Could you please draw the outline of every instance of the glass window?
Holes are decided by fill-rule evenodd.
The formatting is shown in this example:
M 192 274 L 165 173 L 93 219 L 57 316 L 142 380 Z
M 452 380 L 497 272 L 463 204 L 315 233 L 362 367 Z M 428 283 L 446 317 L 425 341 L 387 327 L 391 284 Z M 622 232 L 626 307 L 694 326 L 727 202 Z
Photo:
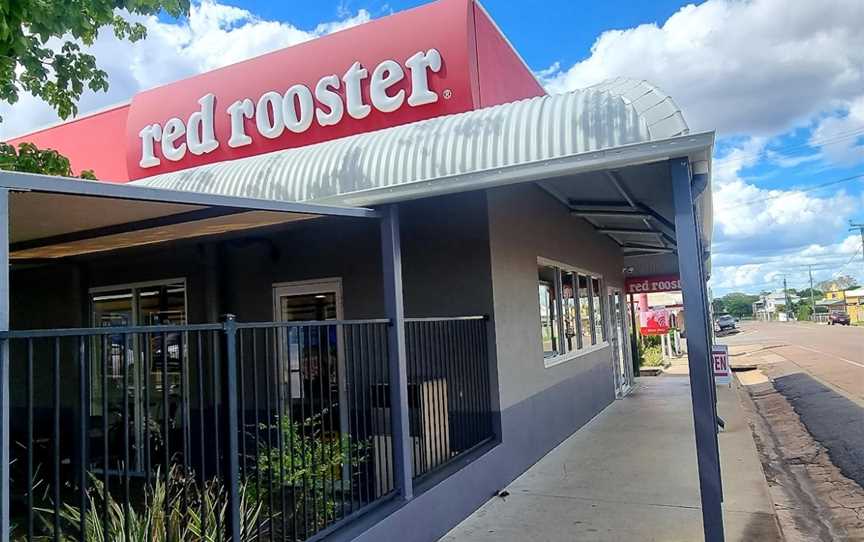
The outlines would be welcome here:
M 551 357 L 559 354 L 559 324 L 558 297 L 556 288 L 557 278 L 557 268 L 550 266 L 538 266 L 538 286 L 540 313 L 540 328 L 544 357 Z
M 595 329 L 594 337 L 595 339 L 595 344 L 606 341 L 605 308 L 602 301 L 601 288 L 601 282 L 599 278 L 592 277 L 592 301 Z
M 579 275 L 579 300 L 581 331 L 581 343 L 582 347 L 586 347 L 594 343 L 592 330 L 593 330 L 592 314 L 590 300 L 589 276 Z
M 580 348 L 579 333 L 579 322 L 576 293 L 577 289 L 577 275 L 573 271 L 561 271 L 564 327 L 564 339 L 563 344 L 566 352 L 570 352 Z
M 563 266 L 550 265 L 538 259 L 538 293 L 541 339 L 544 358 L 550 358 L 567 354 L 607 342 L 606 306 L 602 294 L 602 281 L 599 277 L 581 273 Z

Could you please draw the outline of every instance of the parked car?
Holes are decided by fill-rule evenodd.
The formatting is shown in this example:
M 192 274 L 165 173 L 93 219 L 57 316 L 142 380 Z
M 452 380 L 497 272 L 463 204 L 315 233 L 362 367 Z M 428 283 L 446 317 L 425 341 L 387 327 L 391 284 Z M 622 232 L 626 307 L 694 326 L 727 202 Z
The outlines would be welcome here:
M 829 314 L 828 321 L 828 325 L 836 325 L 838 324 L 847 326 L 851 324 L 850 316 L 844 312 L 840 311 L 833 311 Z
M 722 331 L 736 328 L 736 321 L 734 317 L 728 314 L 724 314 L 716 317 L 716 326 L 719 331 Z

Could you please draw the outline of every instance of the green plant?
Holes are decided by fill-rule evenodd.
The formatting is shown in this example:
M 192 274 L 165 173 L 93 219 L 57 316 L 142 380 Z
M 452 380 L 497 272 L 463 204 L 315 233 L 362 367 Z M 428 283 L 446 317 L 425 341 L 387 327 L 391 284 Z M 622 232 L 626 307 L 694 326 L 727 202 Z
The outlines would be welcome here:
M 250 485 L 251 493 L 259 503 L 269 502 L 271 498 L 279 498 L 270 493 L 269 486 L 272 480 L 273 493 L 282 492 L 290 493 L 293 497 L 292 516 L 306 514 L 301 523 L 313 525 L 316 531 L 334 520 L 342 502 L 333 485 L 350 493 L 351 480 L 343 480 L 343 466 L 351 465 L 356 473 L 357 469 L 366 459 L 368 444 L 353 442 L 349 435 L 337 432 L 325 432 L 321 413 L 299 423 L 286 416 L 271 427 L 264 424 L 260 427 L 266 431 L 276 427 L 283 446 L 269 446 L 265 443 L 259 443 L 257 461 L 257 475 L 262 484 Z
M 654 367 L 662 366 L 664 362 L 661 347 L 658 345 L 653 345 L 646 348 L 643 353 L 643 366 Z
M 75 176 L 71 168 L 70 161 L 64 156 L 54 150 L 41 150 L 31 143 L 19 143 L 18 149 L 8 143 L 0 143 L 0 170 L 51 175 L 69 177 Z M 90 170 L 83 170 L 79 176 L 84 179 L 95 180 L 95 174 Z
M 153 483 L 144 489 L 144 503 L 139 506 L 126 506 L 116 501 L 100 479 L 91 474 L 91 486 L 84 518 L 86 539 L 95 542 L 108 542 L 127 539 L 132 542 L 227 542 L 232 539 L 225 529 L 229 504 L 226 491 L 220 480 L 212 479 L 200 485 L 181 466 L 171 466 L 167 480 L 157 472 Z M 241 487 L 240 511 L 241 525 L 241 542 L 257 540 L 261 506 L 247 496 L 246 485 Z M 61 517 L 73 534 L 61 534 L 62 541 L 77 540 L 81 518 L 81 509 L 64 502 L 60 508 Z M 53 510 L 39 508 L 38 512 L 47 532 L 51 532 Z M 107 504 L 107 516 L 102 515 Z M 44 536 L 44 540 L 54 539 L 50 536 Z

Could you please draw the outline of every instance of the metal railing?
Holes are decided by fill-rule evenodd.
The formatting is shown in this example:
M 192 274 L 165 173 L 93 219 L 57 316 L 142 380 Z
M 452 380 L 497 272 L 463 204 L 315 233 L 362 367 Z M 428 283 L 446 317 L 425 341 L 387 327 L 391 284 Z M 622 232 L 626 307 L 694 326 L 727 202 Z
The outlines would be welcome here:
M 494 436 L 490 406 L 491 402 L 489 383 L 489 358 L 487 348 L 487 318 L 480 316 L 456 318 L 406 318 L 406 338 L 411 436 L 414 478 L 423 477 L 445 466 L 455 458 L 491 440 Z
M 395 494 L 389 386 L 388 320 L 239 323 L 230 318 L 220 324 L 9 331 L 0 335 L 8 344 L 12 386 L 10 508 L 12 540 L 302 540 L 323 535 Z M 473 318 L 413 319 L 406 321 L 409 413 L 415 478 L 427 475 L 492 438 L 486 320 Z

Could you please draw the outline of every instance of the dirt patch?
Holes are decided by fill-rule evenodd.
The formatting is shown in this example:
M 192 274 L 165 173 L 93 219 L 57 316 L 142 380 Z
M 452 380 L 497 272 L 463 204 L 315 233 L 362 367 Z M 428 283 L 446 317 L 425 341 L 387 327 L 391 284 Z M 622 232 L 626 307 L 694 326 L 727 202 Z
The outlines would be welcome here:
M 760 456 L 784 536 L 789 541 L 864 541 L 864 490 L 853 481 L 845 477 L 829 458 L 826 448 L 813 439 L 786 398 L 775 390 L 771 381 L 744 387 L 749 393 L 750 401 L 746 412 Z

